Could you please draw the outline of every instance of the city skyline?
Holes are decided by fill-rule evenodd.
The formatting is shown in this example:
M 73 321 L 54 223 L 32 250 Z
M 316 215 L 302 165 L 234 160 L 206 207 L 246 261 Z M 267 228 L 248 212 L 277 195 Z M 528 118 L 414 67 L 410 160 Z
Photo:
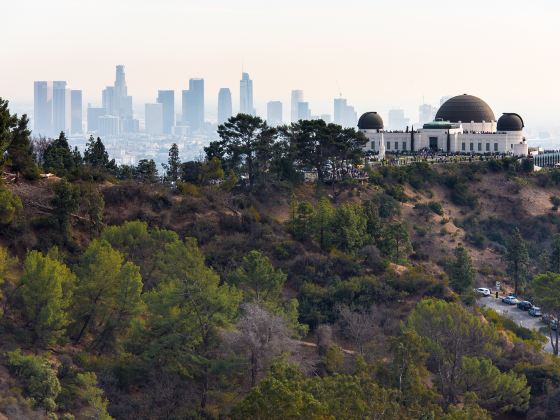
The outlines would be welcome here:
M 0 93 L 15 105 L 32 102 L 34 96 L 29 83 L 34 80 L 66 80 L 83 91 L 83 103 L 100 107 L 98 93 L 112 80 L 113 66 L 117 63 L 127 66 L 129 91 L 134 93 L 134 108 L 142 109 L 160 89 L 186 90 L 189 78 L 198 75 L 205 77 L 209 111 L 214 106 L 219 87 L 230 87 L 234 105 L 240 103 L 237 88 L 241 71 L 249 72 L 255 84 L 254 102 L 258 115 L 265 115 L 267 102 L 273 98 L 289 105 L 290 91 L 296 87 L 304 89 L 311 107 L 317 114 L 330 113 L 332 99 L 341 93 L 360 112 L 375 110 L 385 113 L 390 109 L 402 108 L 408 116 L 416 115 L 419 102 L 437 105 L 440 96 L 467 93 L 483 97 L 497 109 L 516 109 L 535 125 L 555 124 L 558 107 L 549 100 L 560 95 L 560 85 L 556 82 L 558 63 L 555 41 L 560 38 L 560 30 L 555 21 L 560 5 L 550 0 L 527 4 L 518 0 L 487 2 L 474 0 L 455 18 L 449 19 L 450 5 L 442 0 L 381 2 L 349 1 L 342 7 L 335 1 L 284 2 L 272 5 L 249 0 L 241 0 L 234 5 L 223 0 L 213 2 L 168 0 L 158 4 L 144 0 L 112 3 L 107 0 L 76 2 L 57 0 L 46 2 L 31 0 L 12 4 L 4 13 L 5 31 L 20 42 L 8 46 L 0 62 L 3 68 L 18 68 L 0 81 Z M 376 46 L 375 55 L 363 47 L 372 43 Z M 100 31 L 85 30 L 101 24 L 104 29 Z M 126 15 L 127 31 L 122 30 L 122 20 Z M 442 57 L 438 63 L 431 61 L 435 56 Z M 201 41 L 185 43 L 186 38 Z M 446 51 L 445 59 L 437 51 Z

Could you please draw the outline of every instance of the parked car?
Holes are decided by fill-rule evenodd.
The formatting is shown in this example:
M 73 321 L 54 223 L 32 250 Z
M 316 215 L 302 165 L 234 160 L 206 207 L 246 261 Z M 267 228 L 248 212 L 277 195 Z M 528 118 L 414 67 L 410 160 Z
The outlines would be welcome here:
M 502 302 L 511 305 L 516 305 L 520 302 L 519 301 L 516 297 L 512 296 L 507 296 L 503 298 L 502 297 Z
M 475 289 L 476 292 L 486 297 L 490 296 L 491 293 L 489 289 L 487 288 L 479 288 Z
M 530 316 L 538 317 L 542 316 L 542 313 L 540 308 L 535 306 L 533 306 L 528 312 Z
M 541 319 L 543 323 L 548 324 L 549 324 L 554 321 L 555 321 L 555 319 L 552 315 L 548 314 L 543 314 Z
M 525 311 L 526 310 L 530 310 L 533 306 L 531 302 L 527 301 L 522 301 L 517 304 L 517 306 L 518 308 Z

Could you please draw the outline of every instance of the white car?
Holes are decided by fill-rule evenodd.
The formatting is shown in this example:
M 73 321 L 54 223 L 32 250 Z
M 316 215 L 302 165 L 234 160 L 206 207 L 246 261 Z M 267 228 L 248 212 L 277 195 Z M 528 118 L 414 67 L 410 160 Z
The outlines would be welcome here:
M 475 289 L 476 292 L 486 297 L 490 296 L 491 293 L 489 289 L 487 288 L 479 288 Z

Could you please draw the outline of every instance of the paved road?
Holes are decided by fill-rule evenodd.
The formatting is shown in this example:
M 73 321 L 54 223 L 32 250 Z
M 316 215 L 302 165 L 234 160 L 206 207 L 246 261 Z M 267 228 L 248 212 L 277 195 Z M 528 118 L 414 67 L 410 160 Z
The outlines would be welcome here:
M 496 300 L 493 296 L 480 298 L 478 301 L 479 305 L 491 308 L 501 315 L 502 315 L 511 319 L 520 326 L 534 330 L 539 330 L 544 327 L 546 327 L 544 323 L 542 323 L 540 317 L 533 317 L 529 315 L 527 311 L 520 310 L 515 306 L 506 304 L 501 302 L 501 297 Z M 552 353 L 552 349 L 547 329 L 542 331 L 547 338 L 547 342 L 544 348 L 545 351 Z

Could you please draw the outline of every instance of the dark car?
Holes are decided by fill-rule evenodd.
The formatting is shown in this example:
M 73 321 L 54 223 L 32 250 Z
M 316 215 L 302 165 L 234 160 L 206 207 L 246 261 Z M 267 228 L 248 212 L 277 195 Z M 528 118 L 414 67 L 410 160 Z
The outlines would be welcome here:
M 520 309 L 526 311 L 530 310 L 533 306 L 531 302 L 527 301 L 522 301 L 518 303 L 517 306 Z

